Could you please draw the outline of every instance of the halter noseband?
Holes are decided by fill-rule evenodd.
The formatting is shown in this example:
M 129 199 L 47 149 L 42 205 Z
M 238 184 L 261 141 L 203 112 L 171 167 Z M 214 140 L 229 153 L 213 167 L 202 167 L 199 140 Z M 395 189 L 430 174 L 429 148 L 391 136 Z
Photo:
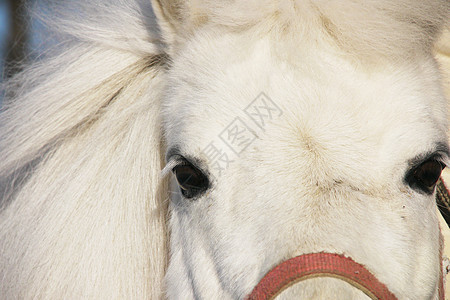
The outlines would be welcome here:
M 320 252 L 302 255 L 290 259 L 280 264 L 267 273 L 247 298 L 247 300 L 261 300 L 272 299 L 279 295 L 282 291 L 294 284 L 307 279 L 319 277 L 331 277 L 341 279 L 361 290 L 372 299 L 396 300 L 397 298 L 390 292 L 388 288 L 363 266 L 350 258 L 337 254 Z

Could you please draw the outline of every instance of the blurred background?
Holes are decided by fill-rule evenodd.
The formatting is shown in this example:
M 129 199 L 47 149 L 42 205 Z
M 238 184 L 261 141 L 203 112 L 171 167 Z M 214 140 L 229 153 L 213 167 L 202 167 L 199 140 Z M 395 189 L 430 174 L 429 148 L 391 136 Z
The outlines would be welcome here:
M 44 44 L 46 39 L 43 28 L 44 28 L 42 21 L 29 13 L 30 9 L 36 10 L 41 12 L 48 9 L 48 0 L 0 0 L 0 83 L 20 70 L 19 62 L 26 63 L 28 60 L 36 58 L 37 54 Z M 3 96 L 0 91 L 0 107 Z
M 8 32 L 10 27 L 9 20 L 10 22 L 9 7 L 9 3 L 5 0 L 0 0 L 0 54 L 2 59 L 0 61 L 0 70 L 2 75 L 2 79 L 4 77 L 3 72 L 3 68 L 5 61 L 5 53 L 6 53 L 9 42 L 8 41 Z

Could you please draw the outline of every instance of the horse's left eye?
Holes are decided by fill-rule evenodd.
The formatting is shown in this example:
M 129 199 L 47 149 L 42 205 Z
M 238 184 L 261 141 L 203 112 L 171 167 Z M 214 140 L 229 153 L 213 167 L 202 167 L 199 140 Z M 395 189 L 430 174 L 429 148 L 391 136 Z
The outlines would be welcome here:
M 412 171 L 407 178 L 409 185 L 414 188 L 418 188 L 423 191 L 427 193 L 432 193 L 436 184 L 439 179 L 442 172 L 445 166 L 440 162 L 434 159 L 431 159 L 424 162 L 413 170 Z
M 209 183 L 207 177 L 197 168 L 188 162 L 184 162 L 184 163 L 173 168 L 173 172 L 176 178 L 178 184 L 184 197 L 189 199 L 194 197 L 198 195 L 208 189 Z

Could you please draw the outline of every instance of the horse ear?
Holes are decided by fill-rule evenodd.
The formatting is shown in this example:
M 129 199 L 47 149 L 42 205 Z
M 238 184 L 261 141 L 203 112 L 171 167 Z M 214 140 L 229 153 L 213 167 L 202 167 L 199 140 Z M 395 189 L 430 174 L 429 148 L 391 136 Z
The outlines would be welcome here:
M 153 11 L 157 19 L 158 24 L 160 28 L 161 37 L 168 47 L 172 50 L 181 42 L 194 31 L 196 27 L 197 27 L 207 19 L 201 9 L 201 5 L 196 1 L 168 0 L 152 0 Z

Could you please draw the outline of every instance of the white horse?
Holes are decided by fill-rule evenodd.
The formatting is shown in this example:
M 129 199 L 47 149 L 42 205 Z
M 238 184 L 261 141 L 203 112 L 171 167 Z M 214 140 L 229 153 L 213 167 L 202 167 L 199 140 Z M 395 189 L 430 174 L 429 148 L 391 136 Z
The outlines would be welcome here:
M 430 50 L 450 15 L 449 0 L 317 0 L 257 0 L 216 1 L 143 0 L 85 1 L 60 4 L 48 21 L 62 42 L 8 83 L 4 110 L 0 116 L 0 299 L 236 299 L 246 298 L 269 270 L 283 261 L 306 254 L 337 255 L 340 261 L 352 261 L 369 273 L 399 299 L 439 299 L 442 243 L 433 192 L 443 166 L 449 162 L 447 111 L 438 68 Z M 299 299 L 366 299 L 371 292 L 329 275 L 294 281 L 279 297 Z

